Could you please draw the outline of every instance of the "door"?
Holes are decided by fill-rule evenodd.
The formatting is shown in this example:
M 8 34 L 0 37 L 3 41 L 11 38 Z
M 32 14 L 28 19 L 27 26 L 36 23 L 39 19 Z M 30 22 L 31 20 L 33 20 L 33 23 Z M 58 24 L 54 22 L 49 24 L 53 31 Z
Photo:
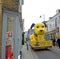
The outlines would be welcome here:
M 20 27 L 20 24 L 19 24 L 19 15 L 20 15 L 19 13 L 16 12 L 12 12 L 13 11 L 3 10 L 3 31 L 2 31 L 2 59 L 13 58 L 13 59 L 17 59 L 18 58 L 18 55 L 19 53 L 18 53 L 20 50 L 19 50 L 19 39 L 21 39 L 18 37 L 19 34 L 18 34 L 18 29 Z M 7 53 L 8 51 L 9 53 Z M 20 29 L 21 29 L 21 28 Z M 21 30 L 20 30 L 21 31 Z M 17 49 L 16 49 L 17 48 Z M 3 56 L 4 56 L 4 57 Z

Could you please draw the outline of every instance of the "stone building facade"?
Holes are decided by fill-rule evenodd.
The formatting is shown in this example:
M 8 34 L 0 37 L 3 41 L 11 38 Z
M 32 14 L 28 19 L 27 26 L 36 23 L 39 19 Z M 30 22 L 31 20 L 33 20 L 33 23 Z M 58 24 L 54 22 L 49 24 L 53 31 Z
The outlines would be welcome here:
M 14 45 L 13 47 L 15 52 L 14 53 L 16 53 L 14 54 L 15 56 L 14 59 L 17 59 L 18 56 L 17 56 L 19 53 L 18 53 L 16 48 L 18 48 L 19 50 L 18 51 L 20 51 L 20 48 L 17 47 L 15 47 L 15 44 L 17 46 L 16 43 L 18 43 L 20 45 L 21 43 L 18 43 L 23 38 L 21 36 L 22 36 L 23 26 L 21 26 L 21 23 L 23 24 L 23 21 L 22 21 L 22 13 L 21 10 L 22 10 L 22 0 L 0 0 L 0 59 L 5 59 L 6 33 L 9 31 L 11 32 L 14 33 L 14 37 L 16 37 L 14 38 L 15 39 L 15 38 L 18 39 L 18 41 L 17 40 L 15 40 Z M 15 29 L 18 28 L 18 29 Z M 20 7 L 21 7 L 21 8 Z M 20 9 L 19 9 L 20 8 Z M 16 34 L 16 35 L 15 35 Z

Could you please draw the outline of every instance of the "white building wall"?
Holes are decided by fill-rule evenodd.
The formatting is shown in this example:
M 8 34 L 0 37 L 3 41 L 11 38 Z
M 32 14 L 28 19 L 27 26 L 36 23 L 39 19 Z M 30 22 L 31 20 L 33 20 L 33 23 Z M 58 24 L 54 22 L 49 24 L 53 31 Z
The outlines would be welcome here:
M 49 32 L 51 30 L 51 26 L 49 25 L 51 25 L 51 21 L 49 19 L 46 24 L 47 25 L 46 32 Z
M 51 26 L 50 31 L 55 29 L 55 19 L 52 18 L 50 22 L 50 28 Z
M 46 24 L 47 24 L 46 32 L 49 32 L 57 29 L 58 27 L 58 31 L 55 33 L 59 35 L 56 35 L 60 37 L 60 12 L 57 12 L 59 13 L 55 13 L 57 14 L 55 15 L 48 20 Z M 47 29 L 48 29 L 48 30 L 47 31 Z

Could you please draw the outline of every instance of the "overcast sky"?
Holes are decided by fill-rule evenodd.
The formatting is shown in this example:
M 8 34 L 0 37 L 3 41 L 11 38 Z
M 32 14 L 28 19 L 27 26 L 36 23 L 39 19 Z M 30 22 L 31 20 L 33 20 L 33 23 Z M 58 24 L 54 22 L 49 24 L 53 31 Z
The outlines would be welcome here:
M 32 23 L 35 23 L 44 21 L 44 19 L 43 15 L 45 15 L 45 19 L 46 21 L 50 19 L 48 18 L 51 17 L 55 15 L 56 14 L 56 10 L 59 9 L 60 9 L 60 0 L 24 0 L 24 5 L 22 7 L 22 17 L 24 20 L 24 29 L 25 27 L 24 31 L 27 31 L 30 27 Z M 39 17 L 42 16 L 42 18 Z

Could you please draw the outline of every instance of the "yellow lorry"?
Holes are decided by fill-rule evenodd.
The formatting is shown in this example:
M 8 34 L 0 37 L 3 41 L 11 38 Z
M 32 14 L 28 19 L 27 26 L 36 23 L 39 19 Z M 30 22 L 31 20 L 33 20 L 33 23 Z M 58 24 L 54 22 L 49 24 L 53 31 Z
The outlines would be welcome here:
M 32 24 L 31 26 L 31 30 L 33 26 L 34 28 L 33 27 L 34 32 L 29 36 L 30 40 L 30 46 L 35 49 L 42 49 L 52 47 L 52 41 L 48 39 L 47 41 L 45 38 L 45 31 L 46 27 L 45 23 L 35 23 L 37 24 Z

